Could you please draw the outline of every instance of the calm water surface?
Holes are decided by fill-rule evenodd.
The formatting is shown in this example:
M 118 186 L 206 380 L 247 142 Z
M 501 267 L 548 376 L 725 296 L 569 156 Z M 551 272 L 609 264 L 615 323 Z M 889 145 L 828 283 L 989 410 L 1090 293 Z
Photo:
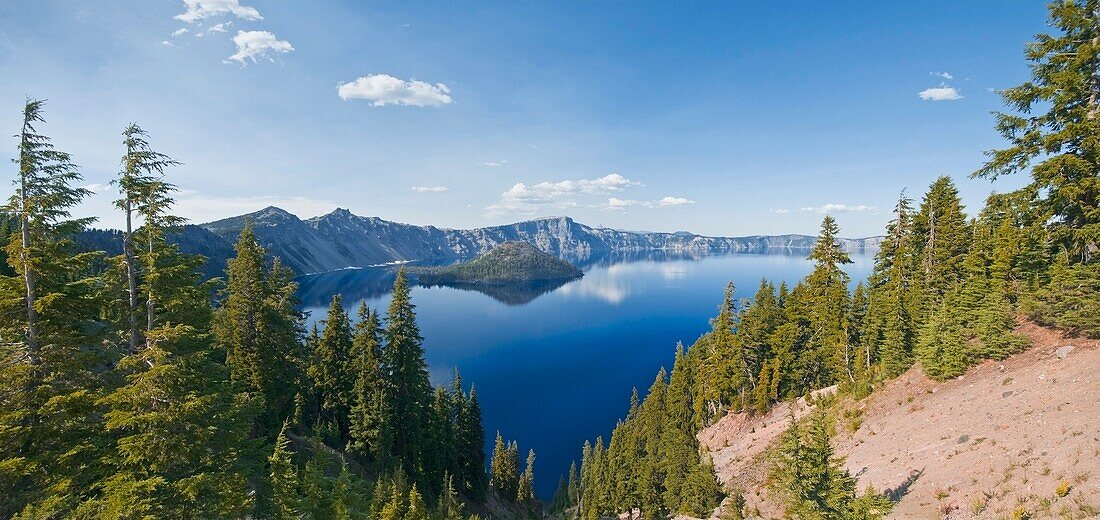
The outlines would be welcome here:
M 661 366 L 671 367 L 677 341 L 688 346 L 710 327 L 708 321 L 715 314 L 727 282 L 735 282 L 738 298 L 753 296 L 762 277 L 791 284 L 810 272 L 812 266 L 802 251 L 771 254 L 737 254 L 696 258 L 672 258 L 662 255 L 577 263 L 585 270 L 584 278 L 558 286 L 500 288 L 489 293 L 450 287 L 415 287 L 412 292 L 433 384 L 448 384 L 457 368 L 467 385 L 476 384 L 489 448 L 497 431 L 520 443 L 521 458 L 530 447 L 536 451 L 536 489 L 541 498 L 550 499 L 560 475 L 566 473 L 572 460 L 579 459 L 582 442 L 602 434 L 607 439 L 617 419 L 625 414 L 632 388 L 647 389 Z M 354 311 L 363 300 L 372 308 L 386 309 L 393 272 L 386 269 L 361 269 L 313 275 L 299 279 L 300 296 L 311 321 L 324 319 L 332 294 L 341 293 L 348 308 Z M 872 266 L 872 257 L 856 255 L 846 270 L 855 282 L 865 278 Z

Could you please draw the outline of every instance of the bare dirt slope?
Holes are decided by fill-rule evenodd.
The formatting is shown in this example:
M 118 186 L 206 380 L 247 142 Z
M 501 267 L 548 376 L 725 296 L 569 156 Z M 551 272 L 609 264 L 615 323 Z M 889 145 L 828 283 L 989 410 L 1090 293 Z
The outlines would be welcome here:
M 862 401 L 840 405 L 849 412 L 839 422 L 835 443 L 837 454 L 846 457 L 849 471 L 859 477 L 860 487 L 870 484 L 897 499 L 894 518 L 1013 518 L 1024 513 L 1033 518 L 1100 518 L 1100 341 L 1064 338 L 1059 333 L 1030 324 L 1021 324 L 1017 331 L 1032 339 L 1033 347 L 1002 362 L 989 361 L 971 369 L 961 378 L 940 383 L 928 379 L 917 366 Z M 760 457 L 786 427 L 787 405 L 762 417 L 730 415 L 698 434 L 701 442 L 711 453 L 721 482 L 746 490 L 746 504 L 770 518 L 782 513 L 777 500 L 762 489 L 767 466 Z M 799 416 L 810 412 L 804 404 L 793 404 Z

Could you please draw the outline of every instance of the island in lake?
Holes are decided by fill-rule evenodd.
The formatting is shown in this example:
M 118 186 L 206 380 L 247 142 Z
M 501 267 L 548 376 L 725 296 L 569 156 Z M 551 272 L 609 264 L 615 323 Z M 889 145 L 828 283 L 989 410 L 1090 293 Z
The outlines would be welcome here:
M 410 269 L 421 284 L 467 284 L 502 285 L 520 282 L 528 283 L 533 282 L 567 281 L 582 277 L 584 273 L 573 264 L 545 252 L 526 242 L 513 241 L 499 244 L 489 251 L 469 261 L 448 266 L 434 267 L 419 267 Z

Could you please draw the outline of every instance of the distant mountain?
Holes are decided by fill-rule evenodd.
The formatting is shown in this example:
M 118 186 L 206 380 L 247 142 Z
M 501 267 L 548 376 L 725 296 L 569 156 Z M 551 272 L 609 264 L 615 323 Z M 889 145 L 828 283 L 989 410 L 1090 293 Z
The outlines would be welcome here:
M 709 254 L 735 252 L 762 252 L 770 250 L 809 250 L 817 239 L 813 236 L 797 235 L 727 237 L 709 237 L 681 231 L 674 233 L 633 232 L 591 227 L 565 217 L 542 218 L 505 225 L 464 230 L 403 224 L 372 217 L 360 217 L 343 208 L 305 221 L 275 206 L 257 212 L 198 225 L 188 225 L 170 239 L 185 252 L 201 254 L 209 258 L 205 271 L 210 276 L 223 273 L 228 258 L 233 256 L 233 245 L 246 221 L 251 221 L 258 241 L 298 274 L 326 272 L 349 267 L 364 267 L 403 261 L 440 265 L 475 257 L 504 242 L 519 241 L 530 243 L 542 251 L 584 266 L 601 258 L 639 253 L 659 253 L 680 256 L 704 256 Z M 873 251 L 879 247 L 881 236 L 861 239 L 840 239 L 842 248 L 850 252 Z M 102 232 L 98 238 L 118 238 Z M 85 239 L 83 245 L 87 248 L 95 246 Z M 120 247 L 112 242 L 109 251 Z
M 491 285 L 508 284 L 516 282 L 540 282 L 577 279 L 583 276 L 583 272 L 572 264 L 558 257 L 542 251 L 530 243 L 521 241 L 513 241 L 500 244 L 471 260 L 446 266 L 428 267 L 416 267 L 412 272 L 423 284 L 474 284 Z

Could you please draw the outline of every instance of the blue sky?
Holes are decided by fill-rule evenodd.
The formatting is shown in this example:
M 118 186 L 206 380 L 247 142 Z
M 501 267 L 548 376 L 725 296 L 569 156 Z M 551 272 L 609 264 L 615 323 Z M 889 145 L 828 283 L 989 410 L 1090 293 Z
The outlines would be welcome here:
M 982 151 L 1001 145 L 989 113 L 1002 107 L 995 90 L 1027 80 L 1022 46 L 1047 27 L 1043 1 L 806 2 L 399 2 L 232 0 L 145 0 L 101 2 L 37 0 L 6 0 L 0 3 L 0 111 L 0 124 L 15 134 L 25 96 L 49 99 L 44 130 L 81 165 L 88 185 L 102 189 L 118 171 L 123 126 L 134 120 L 151 133 L 154 146 L 186 164 L 169 172 L 181 189 L 179 212 L 197 222 L 277 205 L 307 218 L 341 206 L 360 214 L 419 224 L 470 228 L 563 213 L 585 223 L 633 230 L 688 231 L 716 235 L 815 233 L 823 211 L 834 213 L 847 237 L 879 234 L 902 187 L 917 196 L 939 174 L 954 176 L 968 208 L 976 210 L 989 191 L 1015 189 L 1023 177 L 990 182 L 966 178 L 982 161 Z M 105 190 L 80 207 L 80 213 L 100 215 L 102 226 L 118 225 Z M 7 139 L 0 157 L 14 156 L 15 140 Z

